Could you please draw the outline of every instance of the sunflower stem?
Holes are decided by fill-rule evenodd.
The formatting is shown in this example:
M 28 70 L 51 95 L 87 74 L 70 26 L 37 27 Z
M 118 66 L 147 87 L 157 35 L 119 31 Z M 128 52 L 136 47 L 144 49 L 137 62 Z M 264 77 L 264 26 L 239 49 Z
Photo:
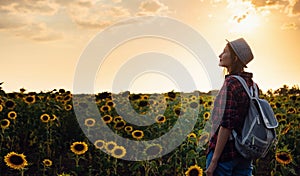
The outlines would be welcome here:
M 20 174 L 21 172 L 21 176 L 24 176 L 24 169 L 21 169 Z

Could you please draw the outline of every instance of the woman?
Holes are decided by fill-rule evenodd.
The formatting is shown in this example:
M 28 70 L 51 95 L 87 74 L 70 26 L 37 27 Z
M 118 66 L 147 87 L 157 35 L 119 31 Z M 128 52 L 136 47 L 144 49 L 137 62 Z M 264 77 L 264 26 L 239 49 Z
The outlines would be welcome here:
M 219 66 L 226 68 L 228 73 L 225 77 L 225 81 L 214 102 L 214 106 L 211 117 L 213 122 L 212 127 L 211 137 L 208 150 L 206 165 L 207 169 L 206 172 L 207 176 L 238 176 L 242 175 L 247 176 L 252 176 L 252 161 L 244 158 L 239 154 L 235 148 L 233 139 L 232 138 L 232 129 L 239 133 L 241 132 L 245 116 L 249 107 L 249 98 L 241 83 L 237 79 L 230 76 L 231 75 L 239 75 L 245 79 L 249 87 L 253 85 L 252 74 L 243 70 L 248 66 L 246 66 L 253 58 L 252 52 L 246 41 L 242 38 L 230 42 L 229 41 L 220 56 Z

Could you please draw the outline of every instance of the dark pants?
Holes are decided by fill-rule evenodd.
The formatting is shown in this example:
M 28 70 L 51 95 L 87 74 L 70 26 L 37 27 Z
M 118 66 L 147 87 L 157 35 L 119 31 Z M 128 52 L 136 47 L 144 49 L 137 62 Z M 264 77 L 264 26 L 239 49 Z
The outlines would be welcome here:
M 214 176 L 252 176 L 252 172 L 253 168 L 252 164 L 252 160 L 248 160 L 244 158 L 241 157 L 230 161 L 222 162 L 218 162 L 217 168 L 216 168 L 214 172 Z M 211 161 L 213 155 L 213 151 L 210 151 L 208 155 L 207 154 L 206 164 L 207 169 Z

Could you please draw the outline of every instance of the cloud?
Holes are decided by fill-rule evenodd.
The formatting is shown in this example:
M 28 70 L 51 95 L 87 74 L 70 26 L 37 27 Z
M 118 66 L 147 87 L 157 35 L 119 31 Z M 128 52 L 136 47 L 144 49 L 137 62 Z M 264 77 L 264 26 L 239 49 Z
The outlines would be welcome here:
M 300 0 L 298 0 L 294 5 L 292 11 L 293 14 L 299 15 L 300 13 Z
M 4 12 L 0 12 L 1 17 L 0 20 L 0 30 L 8 30 L 20 28 L 25 25 L 29 21 L 23 18 L 23 17 L 11 14 L 9 14 Z
M 30 23 L 32 24 L 27 24 L 27 25 L 20 28 L 16 29 L 13 30 L 16 36 L 29 39 L 35 41 L 52 41 L 62 39 L 63 37 L 62 33 L 57 32 L 51 29 L 44 23 Z
M 168 11 L 168 6 L 165 5 L 158 0 L 149 0 L 141 2 L 141 3 L 139 7 L 140 10 L 137 14 L 137 16 L 150 15 L 161 15 L 166 13 L 170 13 Z
M 111 0 L 112 2 L 117 3 L 121 3 L 123 1 L 121 0 Z
M 0 6 L 0 16 L 1 14 L 0 23 L 0 30 L 9 33 L 14 36 L 25 38 L 30 40 L 39 41 L 50 41 L 57 40 L 63 38 L 62 32 L 58 32 L 52 29 L 44 22 L 38 19 L 40 17 L 45 18 L 51 18 L 58 10 L 58 5 L 54 3 L 50 2 L 46 0 L 21 0 L 19 1 L 1 1 Z
M 92 5 L 92 6 L 83 5 L 82 3 L 73 3 L 75 4 L 70 4 L 67 9 L 67 11 L 69 15 L 73 22 L 82 28 L 89 29 L 100 29 L 106 27 L 119 20 L 122 18 L 130 17 L 130 13 L 128 9 L 121 7 L 109 5 L 101 3 L 97 3 Z
M 10 1 L 10 3 L 2 3 L 0 4 L 1 8 L 1 10 L 4 10 L 10 13 L 17 14 L 29 14 L 34 15 L 32 14 L 45 15 L 54 15 L 58 10 L 59 6 L 55 3 L 51 2 L 47 0 L 22 0 L 18 1 Z
M 297 30 L 298 29 L 298 25 L 297 27 L 296 23 L 292 22 L 293 23 L 284 23 L 281 27 L 282 30 Z

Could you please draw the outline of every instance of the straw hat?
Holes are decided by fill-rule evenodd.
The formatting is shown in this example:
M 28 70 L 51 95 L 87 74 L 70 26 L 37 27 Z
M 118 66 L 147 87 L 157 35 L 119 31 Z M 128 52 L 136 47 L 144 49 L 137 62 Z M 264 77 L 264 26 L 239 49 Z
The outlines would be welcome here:
M 243 38 L 240 38 L 233 41 L 230 41 L 226 40 L 230 45 L 234 51 L 237 56 L 240 60 L 245 66 L 247 69 L 247 66 L 246 66 L 254 57 L 250 47 L 247 43 Z

